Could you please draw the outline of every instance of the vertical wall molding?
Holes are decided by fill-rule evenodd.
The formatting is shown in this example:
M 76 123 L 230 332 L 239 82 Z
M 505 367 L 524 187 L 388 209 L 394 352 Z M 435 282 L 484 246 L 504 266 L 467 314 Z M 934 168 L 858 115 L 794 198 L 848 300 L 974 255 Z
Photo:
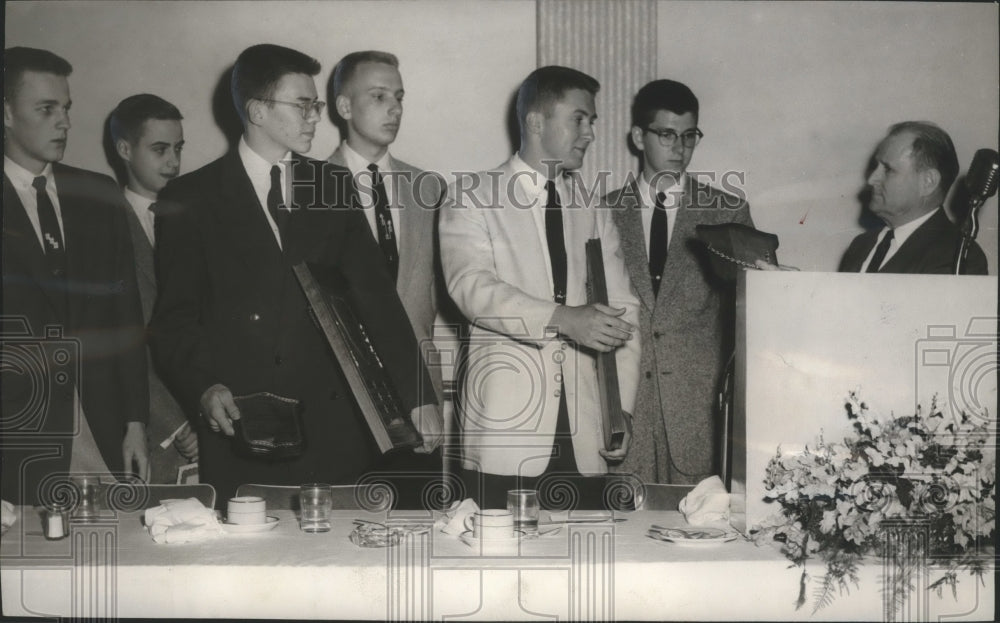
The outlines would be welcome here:
M 596 100 L 598 119 L 596 126 L 597 138 L 590 148 L 581 171 L 583 179 L 589 184 L 598 179 L 600 171 L 607 171 L 606 186 L 601 193 L 620 187 L 629 172 L 636 171 L 637 161 L 630 151 L 627 136 L 631 124 L 630 109 L 632 98 L 639 88 L 657 77 L 657 2 L 653 0 L 537 0 L 538 65 L 565 65 L 588 73 L 600 81 L 601 89 Z

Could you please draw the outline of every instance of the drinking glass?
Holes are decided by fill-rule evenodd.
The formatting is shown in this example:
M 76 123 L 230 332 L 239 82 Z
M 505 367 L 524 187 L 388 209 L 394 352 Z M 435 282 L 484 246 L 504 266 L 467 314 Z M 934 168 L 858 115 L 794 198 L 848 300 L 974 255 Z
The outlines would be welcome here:
M 300 529 L 305 532 L 312 533 L 328 532 L 331 528 L 330 517 L 332 506 L 332 489 L 331 485 L 319 483 L 301 484 L 300 491 Z
M 507 509 L 512 513 L 514 520 L 514 528 L 521 531 L 527 535 L 537 534 L 538 530 L 539 510 L 538 491 L 531 489 L 508 490 L 507 499 Z

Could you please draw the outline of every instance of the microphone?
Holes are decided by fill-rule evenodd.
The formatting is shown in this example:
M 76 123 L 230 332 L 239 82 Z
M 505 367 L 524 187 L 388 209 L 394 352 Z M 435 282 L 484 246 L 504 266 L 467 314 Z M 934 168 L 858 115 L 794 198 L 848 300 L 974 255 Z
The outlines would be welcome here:
M 964 270 L 969 248 L 977 236 L 979 228 L 977 211 L 985 201 L 997 193 L 998 185 L 998 171 L 1000 164 L 997 151 L 991 149 L 983 148 L 976 151 L 965 178 L 965 187 L 969 194 L 969 204 L 965 219 L 961 226 L 961 238 L 955 258 L 955 275 L 961 275 Z
M 969 192 L 971 202 L 978 207 L 983 202 L 997 193 L 998 185 L 998 169 L 1000 169 L 1000 159 L 996 150 L 984 149 L 977 150 L 969 167 L 965 180 L 965 185 Z

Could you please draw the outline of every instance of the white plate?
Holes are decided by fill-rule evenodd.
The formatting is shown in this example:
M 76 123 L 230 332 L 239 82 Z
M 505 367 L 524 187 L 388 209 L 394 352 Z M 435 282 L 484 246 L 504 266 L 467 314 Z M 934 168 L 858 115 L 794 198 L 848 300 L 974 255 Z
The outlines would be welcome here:
M 734 533 L 728 533 L 720 529 L 708 527 L 704 528 L 682 528 L 650 529 L 648 533 L 649 537 L 657 540 L 669 542 L 680 545 L 693 546 L 707 546 L 730 542 L 736 539 L 738 535 Z
M 279 518 L 274 516 L 267 516 L 265 524 L 232 524 L 224 522 L 221 525 L 226 532 L 238 534 L 258 533 L 268 531 L 274 528 L 279 522 Z

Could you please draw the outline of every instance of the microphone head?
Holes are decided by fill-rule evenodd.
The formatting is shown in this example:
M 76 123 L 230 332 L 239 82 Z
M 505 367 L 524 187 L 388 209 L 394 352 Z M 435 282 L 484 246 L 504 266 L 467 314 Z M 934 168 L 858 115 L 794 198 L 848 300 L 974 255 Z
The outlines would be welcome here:
M 984 201 L 997 193 L 998 185 L 998 169 L 1000 169 L 1000 158 L 995 150 L 983 148 L 976 151 L 965 178 L 965 184 L 973 200 Z

